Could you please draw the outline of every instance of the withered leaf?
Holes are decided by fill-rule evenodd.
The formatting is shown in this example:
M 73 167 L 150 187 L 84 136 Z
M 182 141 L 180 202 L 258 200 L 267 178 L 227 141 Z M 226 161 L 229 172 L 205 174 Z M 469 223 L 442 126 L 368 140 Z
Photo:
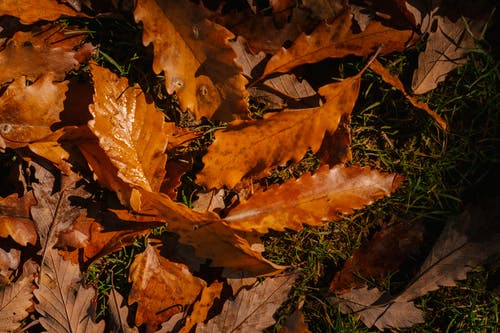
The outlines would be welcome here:
M 40 276 L 38 283 L 39 289 L 34 290 L 34 295 L 38 302 L 35 306 L 36 311 L 41 315 L 40 322 L 45 329 L 50 332 L 103 332 L 105 324 L 104 321 L 97 323 L 93 321 L 94 312 L 93 303 L 96 291 L 92 288 L 84 288 L 82 285 L 82 279 L 79 267 L 68 261 L 63 259 L 57 252 L 57 250 L 51 248 L 47 250 L 45 259 L 42 265 Z
M 247 94 L 244 88 L 246 81 L 240 73 L 240 69 L 234 61 L 235 55 L 228 43 L 234 36 L 230 31 L 221 26 L 206 19 L 200 8 L 194 6 L 187 1 L 173 1 L 140 0 L 137 4 L 134 15 L 137 22 L 142 21 L 144 27 L 143 34 L 143 41 L 144 45 L 154 44 L 154 56 L 153 69 L 157 74 L 164 70 L 167 93 L 176 93 L 182 110 L 188 109 L 195 114 L 198 119 L 202 117 L 225 121 L 241 118 L 247 118 L 247 106 L 244 100 Z
M 91 63 L 91 68 L 95 89 L 94 104 L 89 107 L 94 119 L 89 121 L 89 127 L 99 140 L 99 144 L 109 157 L 112 163 L 118 170 L 118 176 L 127 183 L 151 191 L 156 191 L 160 188 L 165 172 L 167 137 L 163 131 L 164 115 L 155 109 L 154 105 L 147 102 L 144 94 L 140 88 L 130 87 L 126 78 L 118 78 L 113 72 Z
M 0 237 L 10 237 L 19 244 L 25 246 L 29 243 L 35 245 L 37 240 L 37 234 L 33 222 L 30 218 L 30 208 L 37 203 L 36 202 L 32 191 L 26 193 L 20 198 L 17 194 L 13 194 L 5 198 L 0 198 Z
M 216 298 L 220 298 L 220 295 L 223 287 L 223 283 L 216 281 L 209 286 L 204 288 L 201 293 L 200 300 L 196 302 L 193 306 L 193 310 L 191 314 L 186 318 L 186 323 L 178 333 L 189 333 L 194 326 L 205 321 L 207 318 L 208 313 L 214 302 Z
M 12 248 L 7 252 L 2 248 L 0 248 L 0 285 L 2 285 L 4 281 L 9 283 L 11 274 L 18 268 L 21 261 L 21 251 L 16 249 Z
M 246 201 L 233 208 L 225 218 L 231 228 L 247 231 L 254 230 L 261 233 L 266 233 L 271 229 L 282 231 L 286 229 L 301 230 L 303 224 L 316 225 L 321 225 L 326 221 L 334 220 L 342 214 L 352 213 L 354 209 L 358 209 L 378 199 L 391 194 L 400 184 L 400 178 L 394 174 L 386 174 L 364 167 L 354 166 L 348 167 L 338 166 L 330 169 L 325 165 L 313 175 L 306 174 L 297 179 L 290 180 L 278 187 L 274 187 L 264 192 L 257 192 Z
M 330 24 L 324 23 L 318 26 L 310 35 L 302 34 L 294 41 L 291 47 L 287 49 L 283 48 L 272 57 L 267 64 L 263 76 L 264 77 L 272 73 L 282 73 L 287 72 L 300 65 L 318 62 L 327 58 L 341 58 L 349 55 L 366 56 L 374 52 L 378 47 L 384 45 L 381 50 L 381 54 L 385 54 L 403 50 L 406 43 L 411 39 L 412 31 L 408 30 L 398 30 L 384 26 L 379 22 L 373 21 L 367 26 L 365 30 L 357 34 L 352 32 L 351 27 L 351 16 L 348 10 L 341 14 Z
M 194 248 L 196 256 L 203 258 L 211 258 L 211 266 L 225 267 L 232 271 L 241 271 L 250 272 L 255 275 L 264 275 L 277 274 L 286 267 L 277 265 L 268 261 L 262 256 L 263 246 L 253 238 L 249 238 L 247 234 L 240 235 L 235 232 L 215 214 L 210 212 L 199 213 L 181 204 L 173 202 L 169 197 L 161 193 L 151 193 L 142 191 L 133 193 L 131 202 L 133 209 L 141 213 L 159 216 L 167 222 L 167 230 L 176 233 L 180 236 L 179 242 Z
M 303 300 L 298 307 L 279 329 L 278 333 L 312 333 L 305 322 L 304 315 L 302 311 Z
M 68 82 L 54 83 L 55 75 L 53 72 L 48 72 L 41 77 L 32 84 L 27 86 L 26 77 L 20 77 L 10 84 L 8 88 L 0 98 L 0 134 L 7 147 L 14 148 L 20 147 L 32 142 L 41 140 L 53 133 L 50 127 L 59 121 L 59 115 L 63 108 L 63 104 Z
M 226 301 L 220 314 L 205 324 L 199 324 L 196 329 L 196 332 L 259 332 L 272 325 L 275 321 L 273 314 L 286 299 L 298 275 L 297 273 L 291 273 L 286 275 L 268 278 L 261 282 L 256 284 L 249 290 L 244 289 L 240 291 L 234 300 Z
M 192 275 L 184 264 L 176 263 L 170 261 L 160 255 L 157 250 L 149 243 L 144 252 L 136 256 L 130 268 L 129 280 L 132 284 L 128 300 L 128 304 L 138 303 L 136 315 L 136 325 L 146 324 L 148 331 L 152 332 L 156 330 L 161 323 L 167 320 L 176 313 L 183 312 L 184 308 L 193 303 L 206 285 L 204 281 Z
M 0 322 L 0 332 L 12 332 L 17 330 L 21 325 L 22 320 L 26 318 L 28 315 L 27 309 L 32 306 L 34 276 L 34 272 L 36 264 L 32 261 L 28 261 L 24 264 L 22 276 L 15 282 L 4 287 L 0 287 L 0 318 L 3 318 Z
M 401 81 L 395 76 L 391 74 L 389 70 L 384 67 L 381 63 L 375 60 L 370 64 L 370 68 L 380 75 L 384 81 L 391 85 L 402 93 L 408 100 L 412 105 L 423 110 L 429 114 L 439 125 L 443 130 L 447 130 L 447 125 L 445 121 L 434 111 L 429 107 L 427 103 L 420 101 L 414 96 L 409 95 L 406 91 Z
M 19 18 L 21 23 L 26 24 L 31 24 L 41 20 L 49 21 L 53 21 L 62 16 L 86 16 L 85 14 L 76 12 L 76 11 L 65 5 L 52 0 L 41 0 L 36 2 L 12 0 L 2 0 L 2 4 L 0 6 L 0 16 L 7 15 L 13 16 Z
M 309 147 L 314 153 L 320 148 L 325 134 L 335 132 L 343 115 L 350 114 L 358 96 L 360 85 L 361 72 L 358 75 L 348 78 L 343 81 L 326 85 L 319 89 L 319 94 L 326 97 L 326 103 L 320 107 L 316 108 L 268 114 L 263 120 L 256 120 L 244 122 L 236 121 L 232 123 L 224 130 L 215 132 L 215 140 L 209 148 L 208 152 L 203 158 L 204 167 L 197 177 L 197 182 L 206 185 L 210 188 L 219 188 L 225 185 L 233 188 L 243 177 L 263 174 L 273 166 L 281 165 L 291 159 L 296 161 L 303 157 Z M 229 160 L 227 156 L 233 156 Z
M 137 327 L 131 327 L 127 320 L 129 312 L 129 309 L 124 298 L 113 288 L 112 288 L 110 293 L 108 297 L 108 304 L 109 310 L 112 320 L 112 327 L 111 332 L 126 333 L 139 333 Z

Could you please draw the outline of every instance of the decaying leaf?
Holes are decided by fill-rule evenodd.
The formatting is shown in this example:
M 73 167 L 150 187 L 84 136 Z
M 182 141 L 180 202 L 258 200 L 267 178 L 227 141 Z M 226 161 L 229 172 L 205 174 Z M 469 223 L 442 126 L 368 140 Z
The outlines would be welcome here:
M 331 169 L 325 166 L 312 175 L 307 173 L 296 180 L 292 179 L 278 187 L 274 187 L 264 192 L 257 192 L 247 201 L 240 204 L 230 211 L 225 218 L 231 228 L 248 231 L 253 230 L 262 233 L 266 233 L 271 229 L 282 231 L 286 229 L 301 230 L 303 224 L 316 225 L 321 225 L 327 221 L 335 220 L 342 214 L 348 214 L 384 196 L 390 195 L 401 183 L 401 179 L 394 174 L 384 174 L 377 171 L 356 166 L 348 167 L 338 166 Z
M 13 194 L 5 198 L 0 198 L 0 237 L 10 237 L 19 244 L 25 246 L 29 243 L 35 246 L 37 239 L 37 234 L 33 223 L 30 217 L 30 208 L 37 203 L 36 202 L 32 191 L 26 193 L 20 198 L 17 194 Z
M 0 318 L 3 318 L 0 322 L 0 332 L 12 332 L 17 330 L 21 325 L 21 323 L 28 315 L 27 309 L 32 306 L 34 274 L 36 264 L 32 261 L 28 261 L 24 264 L 22 276 L 15 282 L 0 288 Z
M 174 263 L 161 256 L 155 248 L 149 243 L 145 251 L 135 257 L 134 261 L 130 267 L 130 272 L 129 279 L 132 285 L 128 300 L 128 304 L 138 303 L 136 315 L 136 325 L 146 324 L 149 332 L 155 331 L 161 323 L 167 320 L 176 313 L 183 312 L 184 308 L 195 302 L 202 289 L 207 285 L 204 281 L 192 275 L 184 264 Z
M 380 53 L 385 54 L 403 50 L 407 42 L 411 39 L 412 31 L 408 30 L 398 30 L 384 26 L 379 22 L 373 21 L 367 26 L 365 30 L 357 34 L 352 32 L 351 27 L 351 14 L 346 10 L 342 15 L 340 15 L 330 24 L 325 23 L 318 26 L 310 35 L 302 34 L 294 41 L 291 47 L 287 49 L 283 48 L 270 59 L 266 66 L 263 76 L 264 77 L 272 73 L 282 73 L 287 72 L 300 65 L 318 62 L 327 58 L 341 58 L 348 55 L 367 56 L 374 52 L 378 48 L 383 45 Z
M 13 16 L 19 18 L 21 23 L 26 24 L 31 24 L 41 20 L 53 21 L 62 16 L 86 16 L 85 14 L 76 12 L 76 11 L 65 5 L 52 0 L 41 0 L 36 2 L 12 0 L 2 0 L 0 7 L 0 16 L 7 15 Z
M 182 109 L 188 109 L 195 114 L 197 118 L 206 117 L 206 118 L 226 121 L 241 118 L 247 118 L 247 107 L 244 99 L 248 95 L 244 87 L 246 81 L 240 73 L 240 69 L 234 61 L 235 55 L 228 43 L 234 36 L 230 31 L 221 26 L 206 19 L 200 8 L 192 6 L 189 2 L 169 0 L 165 1 L 147 0 L 140 0 L 137 4 L 134 15 L 137 22 L 142 21 L 144 27 L 143 36 L 143 42 L 146 46 L 153 42 L 155 55 L 152 69 L 157 73 L 164 71 L 166 89 L 169 94 L 176 92 Z
M 21 261 L 21 251 L 13 248 L 6 252 L 3 248 L 0 248 L 0 285 L 4 284 L 4 282 L 10 282 L 10 277 L 13 271 L 17 269 Z
M 24 76 L 18 78 L 11 84 L 0 98 L 0 135 L 7 146 L 11 148 L 15 148 L 20 147 L 34 141 L 39 141 L 53 133 L 51 126 L 59 121 L 59 115 L 63 108 L 63 104 L 68 82 L 54 83 L 55 75 L 53 72 L 48 72 L 41 77 L 32 84 L 28 85 Z
M 216 281 L 209 286 L 204 288 L 201 293 L 200 300 L 196 302 L 193 306 L 193 310 L 191 314 L 186 318 L 186 323 L 178 333 L 189 333 L 194 326 L 205 321 L 207 318 L 208 313 L 214 302 L 216 298 L 220 298 L 220 295 L 223 287 L 223 283 Z
M 402 93 L 408 100 L 412 105 L 423 110 L 429 114 L 439 125 L 443 130 L 447 130 L 447 125 L 445 121 L 434 111 L 429 107 L 427 103 L 419 101 L 417 97 L 409 95 L 406 91 L 401 81 L 395 76 L 391 74 L 389 70 L 384 67 L 381 63 L 375 60 L 370 64 L 370 68 L 380 75 L 384 81 L 391 85 Z
M 196 332 L 259 332 L 272 325 L 275 321 L 273 314 L 285 300 L 298 275 L 297 273 L 293 273 L 268 279 L 256 284 L 249 290 L 241 290 L 234 300 L 226 301 L 220 314 L 205 324 L 199 324 L 196 329 Z
M 96 324 L 93 319 L 94 313 L 94 307 L 93 302 L 95 295 L 95 290 L 92 288 L 84 288 L 82 285 L 82 279 L 80 270 L 78 266 L 62 258 L 55 249 L 51 248 L 46 251 L 46 256 L 41 268 L 40 277 L 38 283 L 39 288 L 34 291 L 34 295 L 38 302 L 35 306 L 36 311 L 41 315 L 40 323 L 48 332 L 103 332 L 105 324 L 103 320 Z
M 137 327 L 131 327 L 127 320 L 129 313 L 129 309 L 124 298 L 113 288 L 112 288 L 110 293 L 108 297 L 108 304 L 109 310 L 112 320 L 112 327 L 111 332 L 124 333 L 139 333 Z
M 267 114 L 264 120 L 256 120 L 244 122 L 236 121 L 232 123 L 225 130 L 216 132 L 215 140 L 209 148 L 208 152 L 203 158 L 204 167 L 197 177 L 197 182 L 206 185 L 210 188 L 219 188 L 225 185 L 233 188 L 243 177 L 263 174 L 273 166 L 281 165 L 291 159 L 297 161 L 302 158 L 309 148 L 315 153 L 321 146 L 325 133 L 334 133 L 343 115 L 350 114 L 358 96 L 362 71 L 355 76 L 348 78 L 343 81 L 326 85 L 319 89 L 319 94 L 326 98 L 326 103 L 318 108 Z M 232 156 L 231 160 L 226 158 Z
M 302 308 L 304 301 L 302 300 L 296 310 L 292 314 L 279 329 L 278 333 L 311 333 L 304 319 L 304 315 L 302 311 Z
M 114 166 L 118 169 L 118 176 L 128 184 L 138 186 L 150 191 L 159 191 L 165 172 L 167 137 L 163 131 L 164 115 L 155 109 L 154 105 L 147 102 L 144 94 L 140 88 L 129 87 L 127 79 L 118 77 L 107 69 L 91 64 L 91 68 L 95 89 L 94 104 L 89 107 L 94 119 L 89 121 L 89 127 L 99 140 L 99 144 L 109 157 Z

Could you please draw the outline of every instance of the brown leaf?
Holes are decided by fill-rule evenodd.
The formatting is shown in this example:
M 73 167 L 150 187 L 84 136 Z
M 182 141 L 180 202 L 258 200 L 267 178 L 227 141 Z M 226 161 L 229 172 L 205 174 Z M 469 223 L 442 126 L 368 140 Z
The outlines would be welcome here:
M 475 46 L 474 39 L 479 37 L 485 25 L 493 7 L 491 1 L 482 1 L 469 2 L 465 1 L 449 4 L 444 3 L 434 7 L 429 13 L 423 13 L 424 19 L 424 23 L 422 27 L 422 33 L 428 32 L 429 36 L 427 40 L 425 51 L 420 53 L 418 60 L 418 66 L 413 75 L 412 88 L 413 93 L 418 94 L 423 94 L 435 88 L 439 82 L 444 81 L 448 73 L 467 61 L 465 56 L 467 52 Z M 439 2 L 433 1 L 434 5 Z
M 164 115 L 155 109 L 154 105 L 147 102 L 144 94 L 140 88 L 129 87 L 127 78 L 118 78 L 113 72 L 91 63 L 91 68 L 95 89 L 94 104 L 89 107 L 94 119 L 89 121 L 89 126 L 92 131 L 99 139 L 99 145 L 105 152 L 118 170 L 118 176 L 126 183 L 143 188 L 150 191 L 158 191 L 165 173 L 167 137 L 163 131 Z
M 330 285 L 329 292 L 340 294 L 350 291 L 353 288 L 358 288 L 364 286 L 367 279 L 373 279 L 379 281 L 385 278 L 388 274 L 397 270 L 401 264 L 417 254 L 420 246 L 424 239 L 424 225 L 420 222 L 414 223 L 400 223 L 384 228 L 375 234 L 371 240 L 360 248 L 353 251 L 351 258 L 347 260 L 341 270 L 336 273 Z
M 342 14 L 346 7 L 347 1 L 341 0 L 302 0 L 302 5 L 306 8 L 311 11 L 313 15 L 319 19 L 324 21 L 329 22 L 333 19 Z
M 375 60 L 370 64 L 370 68 L 380 75 L 384 81 L 391 85 L 402 93 L 408 100 L 412 105 L 427 112 L 439 125 L 443 130 L 447 130 L 447 124 L 435 111 L 431 110 L 427 103 L 419 101 L 417 97 L 409 95 L 406 91 L 401 81 L 395 76 L 391 74 L 389 70 L 384 67 L 381 63 Z
M 14 332 L 20 327 L 22 322 L 28 315 L 27 309 L 32 306 L 34 274 L 36 264 L 30 260 L 24 264 L 22 276 L 15 282 L 4 287 L 0 287 L 0 318 L 3 318 L 0 322 L 0 332 Z
M 280 165 L 291 159 L 297 161 L 304 156 L 309 147 L 314 153 L 320 148 L 325 134 L 335 132 L 343 115 L 350 114 L 358 96 L 360 85 L 361 72 L 358 75 L 348 78 L 341 82 L 325 85 L 319 89 L 319 94 L 326 97 L 326 103 L 318 108 L 308 109 L 297 111 L 288 111 L 266 115 L 265 119 L 243 122 L 233 122 L 224 130 L 215 133 L 215 140 L 209 148 L 208 152 L 203 158 L 204 167 L 197 177 L 197 182 L 211 188 L 219 188 L 225 185 L 233 188 L 243 177 L 263 174 L 268 171 L 271 167 Z M 227 156 L 233 157 L 229 160 Z
M 113 288 L 112 288 L 110 293 L 108 297 L 108 306 L 112 321 L 112 327 L 111 332 L 126 333 L 139 333 L 137 327 L 131 327 L 127 320 L 129 313 L 129 308 L 126 303 L 125 299 Z
M 169 197 L 161 193 L 152 193 L 141 191 L 140 193 L 134 192 L 131 201 L 132 206 L 137 212 L 159 216 L 167 222 L 167 230 L 176 233 L 180 236 L 180 243 L 193 247 L 198 257 L 212 259 L 211 266 L 225 267 L 232 271 L 242 271 L 249 272 L 255 275 L 265 275 L 276 274 L 286 267 L 276 265 L 264 259 L 262 255 L 263 247 L 261 243 L 257 243 L 255 239 L 247 240 L 248 234 L 237 234 L 223 221 L 216 214 L 209 212 L 199 213 L 181 204 L 173 202 Z
M 192 304 L 206 285 L 204 281 L 192 275 L 184 264 L 174 263 L 161 256 L 154 247 L 148 244 L 144 252 L 136 256 L 130 268 L 129 280 L 132 284 L 128 300 L 128 304 L 138 303 L 136 315 L 136 325 L 146 324 L 148 332 L 152 332 L 156 330 L 161 323 L 167 320 L 176 313 L 183 312 L 184 308 Z
M 35 306 L 36 311 L 41 315 L 40 323 L 48 332 L 103 332 L 105 324 L 103 320 L 97 324 L 92 319 L 94 315 L 93 302 L 95 295 L 95 290 L 92 288 L 84 288 L 82 285 L 82 279 L 79 267 L 63 259 L 57 252 L 57 250 L 51 248 L 46 251 L 46 256 L 41 268 L 40 278 L 38 282 L 39 289 L 34 291 L 34 295 L 38 302 Z
M 30 208 L 37 203 L 36 202 L 32 191 L 26 193 L 20 198 L 17 194 L 13 194 L 5 198 L 0 198 L 0 237 L 7 237 L 9 236 L 20 245 L 25 246 L 29 243 L 35 246 L 37 239 L 37 234 L 33 222 L 30 218 Z
M 275 321 L 273 314 L 286 299 L 298 275 L 297 273 L 290 274 L 267 279 L 255 285 L 249 290 L 241 290 L 234 300 L 226 301 L 220 314 L 205 324 L 199 324 L 196 329 L 196 332 L 259 332 L 272 325 Z
M 208 312 L 214 303 L 215 299 L 220 297 L 221 292 L 223 287 L 223 283 L 216 281 L 209 286 L 203 289 L 201 295 L 200 300 L 194 303 L 192 312 L 186 319 L 186 323 L 178 333 L 189 333 L 194 326 L 203 322 L 207 319 Z
M 411 39 L 412 31 L 408 30 L 398 30 L 384 26 L 380 22 L 374 21 L 370 22 L 369 26 L 363 31 L 356 34 L 351 31 L 351 17 L 350 12 L 346 11 L 330 24 L 323 23 L 315 29 L 311 35 L 302 34 L 294 41 L 291 47 L 287 49 L 283 48 L 272 57 L 267 64 L 263 76 L 264 77 L 272 73 L 282 73 L 287 72 L 300 65 L 318 62 L 327 58 L 341 58 L 348 55 L 367 56 L 376 51 L 378 47 L 383 46 L 380 54 L 385 54 L 405 49 L 405 44 Z
M 153 67 L 156 74 L 164 71 L 167 92 L 171 94 L 175 92 L 178 97 L 180 105 L 183 110 L 188 109 L 195 114 L 198 119 L 202 117 L 226 121 L 239 118 L 247 118 L 247 106 L 244 100 L 248 94 L 244 88 L 246 81 L 240 73 L 240 69 L 234 61 L 235 55 L 228 43 L 234 36 L 230 31 L 221 26 L 206 19 L 204 14 L 198 7 L 194 7 L 186 1 L 172 1 L 140 0 L 137 4 L 134 15 L 137 22 L 142 21 L 144 27 L 143 40 L 144 46 L 154 43 L 155 53 Z
M 63 108 L 63 104 L 68 82 L 54 83 L 55 78 L 53 72 L 48 72 L 37 80 L 32 85 L 27 85 L 25 77 L 20 77 L 10 84 L 8 88 L 0 98 L 0 135 L 4 140 L 7 146 L 11 148 L 21 147 L 31 142 L 42 140 L 53 133 L 50 127 L 59 121 L 59 115 Z
M 304 319 L 304 315 L 302 311 L 302 305 L 300 305 L 285 322 L 283 326 L 279 329 L 278 333 L 311 333 Z
M 12 0 L 2 0 L 0 11 L 0 16 L 7 15 L 18 17 L 23 24 L 31 24 L 41 20 L 49 21 L 53 21 L 62 16 L 67 16 L 71 17 L 76 16 L 82 16 L 87 17 L 87 15 L 75 11 L 69 7 L 52 0 L 41 0 L 36 2 Z
M 3 283 L 3 281 L 9 281 L 12 274 L 18 267 L 21 261 L 21 251 L 13 248 L 8 251 L 8 252 L 1 248 L 0 249 L 0 287 Z
M 0 66 L 3 70 L 0 73 L 0 84 L 14 80 L 26 76 L 26 80 L 35 81 L 43 74 L 49 72 L 54 72 L 53 76 L 53 80 L 59 81 L 63 80 L 67 72 L 78 67 L 79 63 L 77 53 L 73 48 L 77 48 L 85 37 L 85 33 L 72 33 L 70 38 L 66 33 L 72 28 L 65 28 L 64 25 L 46 25 L 27 32 L 19 31 L 11 39 L 6 42 L 5 46 L 0 53 Z
M 338 166 L 331 169 L 325 166 L 312 175 L 306 174 L 297 179 L 290 180 L 278 187 L 272 187 L 268 191 L 255 193 L 249 200 L 240 204 L 230 211 L 225 219 L 231 228 L 247 231 L 254 230 L 261 233 L 266 233 L 271 229 L 282 231 L 286 229 L 301 230 L 303 224 L 307 224 L 317 226 L 329 221 L 339 218 L 340 214 L 348 214 L 371 203 L 377 199 L 389 195 L 399 187 L 401 179 L 394 174 L 384 174 L 366 167 L 353 166 L 349 167 Z
M 167 150 L 172 150 L 189 143 L 194 140 L 200 138 L 204 133 L 186 128 L 179 127 L 173 122 L 168 122 L 164 124 L 164 131 L 168 138 L 168 143 Z

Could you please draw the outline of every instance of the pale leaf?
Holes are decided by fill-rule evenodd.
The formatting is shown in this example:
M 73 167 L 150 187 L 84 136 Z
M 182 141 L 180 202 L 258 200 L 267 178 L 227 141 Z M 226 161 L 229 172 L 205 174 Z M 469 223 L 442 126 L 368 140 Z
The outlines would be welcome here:
M 128 324 L 127 320 L 129 312 L 129 309 L 123 297 L 113 288 L 112 288 L 110 293 L 108 297 L 108 304 L 109 310 L 114 328 L 113 332 L 126 333 L 138 333 L 137 327 L 132 327 Z
M 205 324 L 199 324 L 196 329 L 196 332 L 259 332 L 275 323 L 274 313 L 286 299 L 297 277 L 297 273 L 293 273 L 287 275 L 279 276 L 272 278 L 268 278 L 261 282 L 256 284 L 250 290 L 241 290 L 238 294 L 235 299 L 226 301 L 220 314 Z

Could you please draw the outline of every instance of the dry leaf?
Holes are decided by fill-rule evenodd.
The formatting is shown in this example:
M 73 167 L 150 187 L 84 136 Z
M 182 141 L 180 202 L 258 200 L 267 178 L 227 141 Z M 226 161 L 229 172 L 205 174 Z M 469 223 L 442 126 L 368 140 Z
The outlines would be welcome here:
M 11 275 L 18 267 L 21 261 L 21 251 L 13 248 L 7 252 L 2 248 L 0 248 L 0 285 L 4 284 L 4 281 L 9 282 Z
M 211 266 L 225 267 L 231 271 L 241 271 L 250 272 L 255 275 L 264 275 L 277 274 L 286 267 L 276 265 L 264 259 L 262 255 L 263 248 L 262 244 L 254 239 L 250 239 L 248 234 L 239 235 L 228 227 L 229 226 L 215 214 L 210 212 L 199 213 L 181 204 L 173 202 L 168 196 L 160 193 L 152 193 L 141 191 L 140 193 L 134 192 L 131 201 L 132 207 L 138 212 L 159 217 L 167 221 L 167 230 L 180 236 L 179 242 L 194 248 L 196 256 L 203 258 L 211 258 Z
M 206 285 L 204 281 L 192 275 L 184 264 L 174 263 L 161 256 L 154 247 L 148 244 L 144 252 L 136 256 L 130 268 L 129 280 L 132 284 L 128 300 L 128 304 L 138 303 L 136 315 L 136 325 L 146 324 L 148 333 L 156 330 L 161 323 L 167 320 L 176 313 L 183 312 L 185 308 L 193 303 Z
M 346 167 L 340 166 L 330 169 L 325 165 L 313 175 L 305 174 L 296 180 L 292 179 L 279 186 L 274 187 L 264 192 L 257 192 L 247 201 L 240 204 L 230 211 L 225 218 L 231 228 L 247 231 L 254 230 L 261 233 L 266 233 L 271 229 L 282 231 L 286 229 L 301 230 L 303 224 L 318 226 L 327 221 L 335 220 L 342 214 L 348 214 L 371 203 L 375 200 L 389 195 L 398 188 L 402 180 L 394 174 L 384 174 L 366 167 L 362 168 L 357 166 Z
M 59 115 L 63 108 L 63 104 L 68 82 L 54 83 L 55 78 L 53 72 L 49 72 L 36 80 L 32 85 L 27 85 L 25 77 L 20 77 L 10 84 L 8 88 L 0 98 L 0 135 L 4 140 L 8 147 L 13 148 L 21 147 L 27 145 L 28 143 L 41 140 L 53 133 L 50 127 L 59 121 Z
M 199 193 L 195 194 L 199 197 L 192 203 L 192 208 L 197 211 L 202 212 L 209 211 L 216 212 L 225 208 L 226 206 L 224 202 L 224 198 L 226 194 L 226 192 L 223 188 L 218 191 L 213 190 L 208 192 Z
M 91 63 L 91 68 L 95 89 L 94 104 L 89 107 L 94 119 L 89 122 L 89 126 L 92 131 L 99 139 L 99 144 L 109 157 L 112 163 L 118 170 L 118 176 L 128 184 L 138 186 L 150 191 L 158 191 L 164 176 L 165 171 L 167 138 L 163 131 L 164 115 L 155 109 L 154 105 L 147 102 L 143 92 L 140 88 L 129 87 L 127 78 L 118 78 L 113 72 Z
M 140 0 L 137 4 L 134 15 L 137 22 L 142 21 L 144 27 L 143 40 L 144 45 L 154 44 L 154 57 L 153 68 L 156 74 L 164 70 L 167 93 L 176 93 L 182 110 L 188 109 L 195 114 L 198 119 L 202 117 L 226 121 L 239 118 L 247 118 L 247 106 L 244 100 L 248 94 L 244 88 L 246 81 L 240 73 L 240 69 L 234 61 L 235 55 L 228 43 L 234 36 L 230 31 L 221 26 L 206 19 L 200 8 L 192 6 L 189 2 L 169 0 L 165 1 L 147 0 Z
M 438 123 L 443 130 L 447 130 L 447 124 L 435 111 L 431 110 L 427 103 L 419 101 L 417 97 L 409 95 L 406 91 L 401 81 L 395 76 L 390 73 L 381 63 L 375 60 L 370 64 L 370 68 L 380 75 L 384 81 L 391 85 L 402 93 L 408 100 L 412 105 L 425 111 Z
M 311 35 L 302 34 L 294 41 L 291 47 L 287 49 L 283 48 L 272 57 L 267 64 L 263 76 L 265 77 L 272 73 L 282 73 L 287 72 L 300 65 L 318 62 L 327 58 L 341 58 L 349 55 L 368 56 L 382 46 L 381 54 L 385 54 L 403 50 L 406 44 L 410 39 L 412 35 L 412 31 L 408 30 L 398 30 L 384 26 L 380 22 L 374 21 L 370 22 L 369 26 L 363 31 L 356 34 L 351 31 L 351 17 L 350 12 L 346 11 L 330 24 L 322 24 L 315 29 Z
M 7 237 L 9 236 L 20 245 L 25 246 L 29 243 L 35 246 L 37 239 L 37 234 L 33 222 L 30 218 L 30 208 L 37 203 L 36 202 L 32 191 L 25 193 L 21 198 L 16 194 L 12 194 L 5 198 L 0 198 L 0 237 Z
M 325 134 L 335 132 L 343 115 L 351 112 L 358 96 L 360 84 L 361 71 L 358 75 L 348 78 L 341 82 L 329 84 L 320 88 L 318 93 L 326 98 L 326 103 L 318 108 L 308 109 L 297 111 L 288 111 L 266 115 L 265 119 L 243 122 L 233 122 L 226 130 L 215 132 L 215 140 L 209 148 L 208 152 L 203 158 L 204 167 L 197 177 L 197 182 L 211 188 L 219 188 L 223 186 L 234 187 L 243 177 L 263 174 L 272 167 L 280 165 L 291 159 L 297 161 L 304 156 L 309 147 L 314 153 L 320 148 Z M 229 160 L 227 156 L 233 157 Z
M 249 290 L 241 290 L 234 300 L 230 300 L 226 301 L 220 314 L 205 324 L 199 324 L 196 329 L 196 332 L 257 332 L 261 331 L 275 323 L 273 315 L 278 308 L 286 299 L 298 275 L 297 273 L 293 273 L 285 275 L 267 279 L 255 285 Z
M 34 274 L 36 264 L 33 261 L 29 260 L 24 264 L 22 276 L 15 282 L 4 287 L 0 287 L 0 318 L 3 318 L 0 322 L 0 332 L 14 332 L 21 326 L 21 322 L 30 314 L 26 310 L 32 306 Z
M 215 299 L 220 297 L 221 292 L 223 287 L 223 283 L 216 281 L 209 286 L 203 289 L 201 295 L 200 300 L 196 302 L 193 306 L 193 310 L 191 314 L 186 318 L 186 323 L 178 333 L 189 333 L 194 326 L 203 322 L 207 319 L 208 312 L 214 303 Z
M 108 297 L 108 306 L 112 321 L 112 326 L 111 332 L 124 333 L 139 333 L 137 327 L 131 327 L 127 320 L 129 313 L 129 309 L 124 298 L 113 288 L 112 288 L 110 293 Z
M 348 1 L 342 0 L 302 0 L 302 5 L 309 10 L 310 10 L 315 17 L 323 21 L 329 22 L 338 16 L 342 14 L 346 7 L 346 2 Z
M 46 255 L 41 268 L 40 278 L 38 284 L 39 288 L 33 292 L 38 302 L 35 306 L 36 311 L 41 315 L 40 323 L 48 332 L 103 332 L 105 324 L 103 320 L 97 324 L 93 321 L 94 311 L 94 306 L 93 302 L 95 295 L 95 290 L 92 288 L 84 288 L 81 283 L 82 278 L 79 267 L 70 262 L 63 259 L 57 252 L 57 250 L 51 248 L 46 251 Z
M 279 329 L 278 333 L 311 333 L 304 319 L 304 315 L 302 311 L 302 307 L 305 300 L 302 300 L 298 307 Z
M 7 15 L 13 16 L 19 18 L 21 23 L 26 24 L 31 24 L 41 20 L 49 21 L 53 21 L 62 16 L 82 16 L 86 17 L 87 15 L 75 11 L 66 5 L 60 4 L 53 0 L 40 0 L 35 2 L 29 1 L 7 0 L 2 0 L 2 4 L 0 6 L 0 16 Z

